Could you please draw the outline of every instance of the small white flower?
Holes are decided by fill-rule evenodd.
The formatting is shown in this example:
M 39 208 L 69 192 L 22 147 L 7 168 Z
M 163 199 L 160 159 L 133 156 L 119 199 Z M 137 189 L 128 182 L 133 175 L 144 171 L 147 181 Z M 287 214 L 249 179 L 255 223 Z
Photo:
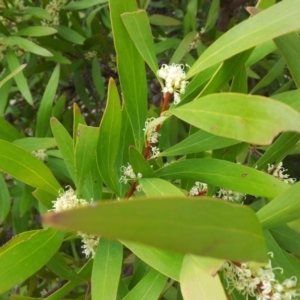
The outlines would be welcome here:
M 153 156 L 155 156 L 159 154 L 160 152 L 159 148 L 157 147 L 152 147 L 151 145 L 151 151 Z
M 142 174 L 140 173 L 139 173 L 136 175 L 133 170 L 132 166 L 128 163 L 128 166 L 123 166 L 120 168 L 122 173 L 124 174 L 119 180 L 119 182 L 126 184 L 130 181 L 135 180 L 142 178 Z
M 288 184 L 290 183 L 291 184 L 295 183 L 296 179 L 294 178 L 289 178 L 290 175 L 288 174 L 283 174 L 288 170 L 283 168 L 283 164 L 281 161 L 276 167 L 272 164 L 268 164 L 268 173 L 279 179 L 284 182 Z
M 48 157 L 47 152 L 46 154 L 46 149 L 39 149 L 41 150 L 32 151 L 31 153 L 37 158 L 42 161 L 45 161 Z
M 88 205 L 89 204 L 86 200 L 82 199 L 78 199 L 73 189 L 69 186 L 68 185 L 68 190 L 64 192 L 62 189 L 59 193 L 59 196 L 56 201 L 53 201 L 53 211 L 55 212 L 59 212 L 72 209 L 77 207 L 84 206 Z M 82 238 L 82 244 L 83 252 L 86 256 L 87 257 L 91 256 L 93 259 L 95 254 L 95 250 L 99 242 L 99 236 L 86 234 L 81 232 L 76 233 Z
M 282 268 L 272 268 L 272 264 L 269 259 L 269 263 L 265 266 L 258 267 L 249 263 L 243 263 L 240 265 L 236 263 L 226 262 L 221 269 L 224 277 L 227 283 L 227 288 L 230 294 L 235 289 L 238 291 L 248 299 L 249 296 L 261 300 L 296 300 L 299 295 L 295 290 L 289 289 L 296 286 L 297 281 L 297 277 L 295 276 L 285 280 L 282 284 L 279 283 L 275 276 L 274 270 L 278 270 L 282 271 Z
M 189 192 L 189 195 L 192 196 L 205 195 L 207 192 L 207 184 L 196 181 L 194 186 L 193 186 Z
M 223 188 L 219 188 L 221 189 L 217 192 L 216 197 L 220 198 L 226 201 L 238 203 L 242 203 L 246 196 L 244 194 L 230 190 Z
M 182 64 L 172 64 L 171 66 L 164 64 L 163 64 L 160 69 L 157 73 L 158 76 L 165 80 L 165 85 L 162 90 L 164 94 L 169 93 L 173 94 L 174 92 L 174 103 L 175 105 L 179 103 L 181 99 L 180 98 L 180 94 L 184 94 L 185 93 L 185 89 L 188 83 L 189 82 L 184 79 L 186 79 L 186 75 L 184 71 L 185 66 Z

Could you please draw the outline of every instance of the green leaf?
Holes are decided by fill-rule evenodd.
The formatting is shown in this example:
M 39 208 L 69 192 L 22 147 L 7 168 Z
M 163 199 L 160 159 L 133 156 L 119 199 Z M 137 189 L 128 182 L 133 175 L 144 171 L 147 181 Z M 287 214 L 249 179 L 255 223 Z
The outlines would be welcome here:
M 295 62 L 296 61 L 300 61 L 300 54 L 298 50 L 300 46 L 300 39 L 298 34 L 296 33 L 291 33 L 275 39 L 274 41 L 279 51 L 283 57 L 289 69 L 295 84 L 299 89 L 300 87 L 300 70 Z
M 9 212 L 11 207 L 11 203 L 10 194 L 3 174 L 1 172 L 0 174 L 0 223 L 2 223 L 3 224 Z
M 182 263 L 184 255 L 183 254 L 166 251 L 152 247 L 125 241 L 122 241 L 123 244 L 142 260 L 161 273 L 179 282 L 179 276 Z
M 62 299 L 66 298 L 67 295 L 77 287 L 78 287 L 78 281 L 69 281 L 60 288 L 58 289 L 46 298 L 48 300 L 53 300 Z M 82 283 L 83 284 L 90 280 L 91 272 L 93 262 L 90 258 L 87 262 L 78 272 L 77 274 L 81 277 L 85 279 Z
M 65 26 L 61 25 L 52 26 L 57 30 L 58 34 L 66 40 L 72 43 L 76 44 L 83 45 L 84 41 L 85 41 L 85 37 L 84 37 L 77 32 Z
M 174 18 L 167 16 L 159 14 L 154 14 L 150 16 L 149 17 L 150 24 L 158 26 L 174 26 L 181 25 L 182 23 L 182 22 Z
M 25 13 L 33 16 L 37 18 L 42 19 L 50 20 L 51 18 L 50 14 L 44 9 L 40 7 L 34 7 L 28 6 L 23 8 Z
M 84 182 L 92 168 L 92 164 L 95 163 L 95 157 L 99 134 L 99 128 L 95 127 L 87 126 L 79 123 L 78 128 L 78 134 L 75 149 L 75 164 L 76 184 L 78 195 L 81 192 L 84 185 Z
M 299 113 L 289 107 L 279 102 L 265 97 L 231 93 L 218 93 L 199 98 L 189 103 L 174 109 L 170 110 L 172 114 L 194 126 L 209 132 L 213 134 L 250 143 L 263 145 L 270 144 L 275 136 L 282 131 L 293 131 L 300 132 L 300 117 Z
M 97 57 L 94 57 L 92 61 L 92 76 L 94 85 L 98 93 L 101 98 L 104 98 L 105 94 L 104 79 L 102 76 L 99 61 Z
M 205 131 L 199 130 L 182 141 L 164 151 L 159 154 L 157 157 L 182 155 L 195 153 L 224 148 L 228 146 L 234 145 L 239 143 L 238 141 L 231 139 L 216 136 Z
M 62 242 L 64 234 L 60 231 L 52 229 L 48 229 L 46 230 L 39 230 L 22 233 L 0 248 L 0 266 L 1 264 L 0 275 L 1 279 L 0 286 L 0 292 L 1 294 L 6 291 L 25 280 L 44 266 L 59 248 Z M 23 268 L 19 268 L 21 264 Z
M 198 96 L 198 97 L 202 97 L 209 94 L 216 92 L 223 88 L 226 83 L 233 78 L 233 76 L 237 74 L 237 72 L 243 68 L 245 63 L 249 57 L 252 51 L 252 49 L 245 51 L 233 57 L 228 59 L 222 63 L 210 80 Z
M 300 2 L 297 0 L 287 0 L 281 2 L 243 22 L 234 27 L 223 35 L 205 51 L 191 68 L 187 75 L 188 78 L 213 65 L 231 57 L 240 52 L 244 51 L 264 42 L 285 34 L 299 29 L 300 25 L 298 21 L 300 16 Z
M 7 76 L 0 81 L 0 88 L 8 81 L 22 71 L 22 70 L 28 65 L 25 64 L 21 65 L 18 67 Z
M 43 209 L 52 209 L 53 208 L 53 204 L 54 198 L 53 193 L 49 193 L 44 190 L 38 189 L 36 189 L 33 193 L 32 191 L 33 196 L 44 206 Z M 43 210 L 42 213 L 46 212 Z
M 14 79 L 19 89 L 23 96 L 30 105 L 33 105 L 33 101 L 28 84 L 24 75 L 23 72 L 20 72 L 14 76 Z M 13 51 L 9 49 L 6 52 L 6 57 L 9 68 L 11 72 L 13 72 L 20 67 L 20 65 L 17 57 Z
M 70 230 L 79 231 L 101 235 L 103 237 L 142 243 L 167 250 L 241 261 L 250 260 L 264 261 L 266 257 L 266 251 L 261 227 L 253 211 L 248 207 L 237 205 L 213 198 L 203 197 L 196 199 L 174 196 L 173 197 L 137 198 L 130 200 L 119 201 L 99 202 L 93 206 L 89 206 L 59 213 L 51 213 L 44 216 L 42 221 L 48 224 Z
M 60 65 L 57 65 L 54 70 L 50 78 L 42 98 L 37 115 L 36 136 L 38 137 L 42 137 L 46 136 L 49 130 L 50 126 L 50 120 L 52 112 L 52 107 L 55 97 L 58 85 L 60 73 Z
M 82 1 L 72 2 L 71 2 L 66 5 L 62 7 L 62 9 L 71 10 L 79 10 L 88 8 L 92 6 L 108 2 L 108 0 L 80 0 Z
M 250 92 L 252 94 L 253 94 L 257 91 L 267 86 L 273 82 L 275 80 L 282 74 L 284 70 L 285 64 L 284 60 L 281 57 L 276 63 L 264 77 L 254 86 Z
M 46 165 L 27 151 L 21 148 L 3 140 L 0 140 L 0 169 L 4 172 L 9 174 L 13 177 L 31 186 L 47 191 L 53 195 L 57 195 L 60 188 L 59 184 L 51 172 Z
M 292 259 L 292 257 L 288 258 L 285 253 L 279 246 L 272 236 L 269 231 L 265 230 L 264 233 L 267 246 L 269 252 L 271 252 L 270 255 L 270 259 L 272 263 L 272 268 L 279 268 L 274 272 L 279 282 L 283 282 L 284 280 L 293 276 L 299 277 L 300 275 L 299 260 L 296 258 Z
M 286 225 L 283 225 L 276 227 L 269 230 L 273 237 L 281 248 L 285 250 L 295 254 L 300 255 L 300 233 L 295 231 L 288 226 Z
M 109 82 L 108 93 L 108 98 L 106 108 L 100 124 L 98 145 L 97 146 L 97 159 L 99 171 L 101 175 L 103 182 L 111 189 L 118 194 L 118 188 L 117 175 L 114 168 L 120 139 L 122 124 L 122 119 L 120 101 L 118 91 L 114 81 L 111 78 Z
M 100 300 L 116 299 L 119 282 L 122 270 L 123 249 L 121 243 L 117 241 L 111 241 L 101 238 L 98 246 L 94 260 L 93 266 L 91 284 L 92 282 L 92 298 Z
M 169 64 L 176 63 L 174 64 L 178 64 L 190 50 L 190 46 L 193 40 L 194 40 L 197 33 L 196 31 L 192 31 L 187 34 L 176 49 L 170 60 Z
M 136 148 L 141 151 L 144 145 L 144 139 L 143 130 L 146 119 L 147 105 L 148 107 L 147 96 L 147 85 L 144 61 L 137 50 L 128 33 L 122 20 L 121 15 L 128 12 L 128 13 L 137 11 L 137 6 L 136 1 L 110 0 L 109 2 L 113 35 L 117 57 L 118 72 L 121 86 L 124 105 L 124 109 L 127 113 L 134 139 Z
M 16 34 L 20 36 L 39 37 L 43 36 L 52 35 L 57 33 L 57 30 L 51 27 L 41 26 L 31 26 L 22 29 L 16 33 Z
M 25 137 L 27 138 L 18 139 L 13 141 L 13 144 L 22 148 L 28 151 L 33 151 L 41 149 L 44 149 L 53 148 L 57 146 L 56 140 L 53 138 L 41 138 L 29 137 Z
M 246 66 L 249 67 L 256 63 L 262 59 L 269 54 L 274 52 L 275 50 L 276 52 L 276 46 L 272 39 L 261 44 L 257 45 L 251 54 L 246 63 Z
M 261 223 L 264 228 L 270 228 L 295 220 L 299 218 L 300 200 L 300 181 L 289 188 L 289 189 L 281 194 L 270 202 L 257 212 L 257 216 Z
M 184 160 L 172 163 L 160 169 L 156 172 L 157 176 L 164 179 L 191 179 L 236 191 L 247 194 L 272 198 L 277 196 L 289 189 L 289 185 L 270 175 L 242 165 L 222 160 L 210 158 L 204 158 L 202 159 L 192 159 Z
M 184 193 L 172 184 L 170 182 L 163 180 L 159 178 L 141 178 L 140 180 L 139 178 L 139 183 L 142 187 L 142 189 L 148 197 L 159 196 L 172 196 L 170 195 L 178 196 L 182 196 L 185 194 Z
M 61 153 L 67 168 L 72 179 L 75 183 L 75 161 L 74 154 L 73 141 L 71 137 L 67 131 L 64 127 L 58 120 L 53 117 L 51 119 L 51 129 L 59 149 Z
M 160 294 L 162 291 L 167 281 L 167 277 L 161 274 L 155 270 L 151 270 L 123 299 L 124 300 L 134 300 L 138 299 L 149 300 L 158 299 Z
M 6 120 L 4 117 L 0 117 L 0 139 L 2 139 L 11 142 L 17 139 L 19 139 L 23 137 L 23 136 L 17 129 L 17 128 L 7 121 Z
M 123 21 L 128 33 L 130 36 L 140 54 L 145 61 L 149 66 L 155 75 L 157 76 L 158 65 L 157 62 L 154 47 L 153 39 L 150 26 L 149 21 L 147 14 L 143 9 L 138 11 L 129 13 L 125 13 L 121 15 Z
M 46 57 L 51 57 L 52 55 L 53 54 L 46 49 L 32 42 L 31 41 L 20 37 L 14 36 L 15 37 L 10 37 L 2 38 L 0 42 L 8 46 L 16 46 L 20 47 L 20 48 L 38 55 Z
M 182 294 L 185 300 L 212 300 L 210 299 L 226 300 L 227 297 L 219 277 L 217 273 L 218 269 L 223 265 L 224 261 L 216 259 L 205 257 L 201 257 L 189 254 L 186 254 L 184 258 L 180 275 L 180 285 Z
M 286 156 L 294 147 L 300 139 L 300 135 L 297 133 L 286 132 L 288 133 L 282 133 L 275 141 L 266 151 L 259 159 L 255 164 L 256 168 L 260 170 L 266 168 L 269 163 L 273 163 L 277 164 L 283 160 Z
M 143 177 L 156 177 L 156 175 L 152 168 L 150 166 L 148 161 L 143 157 L 141 153 L 139 153 L 137 149 L 134 147 L 130 147 L 129 151 L 129 155 L 130 163 L 135 173 L 136 174 L 141 173 Z
M 69 268 L 66 261 L 62 256 L 62 255 L 57 252 L 52 258 L 48 261 L 47 266 L 51 271 L 63 279 L 69 280 L 72 281 L 76 281 L 80 283 L 85 280 L 84 279 L 76 274 L 74 271 Z

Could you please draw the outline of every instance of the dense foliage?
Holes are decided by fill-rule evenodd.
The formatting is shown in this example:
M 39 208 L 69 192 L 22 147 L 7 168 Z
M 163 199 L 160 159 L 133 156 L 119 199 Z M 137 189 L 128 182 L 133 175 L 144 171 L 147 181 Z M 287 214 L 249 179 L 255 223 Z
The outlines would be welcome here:
M 185 300 L 244 299 L 277 300 L 300 299 L 298 280 L 300 276 L 300 185 L 299 181 L 300 125 L 300 4 L 299 0 L 262 0 L 258 1 L 192 0 L 81 0 L 77 1 L 57 0 L 40 1 L 22 0 L 0 0 L 0 244 L 0 299 L 114 299 L 135 300 L 144 299 Z

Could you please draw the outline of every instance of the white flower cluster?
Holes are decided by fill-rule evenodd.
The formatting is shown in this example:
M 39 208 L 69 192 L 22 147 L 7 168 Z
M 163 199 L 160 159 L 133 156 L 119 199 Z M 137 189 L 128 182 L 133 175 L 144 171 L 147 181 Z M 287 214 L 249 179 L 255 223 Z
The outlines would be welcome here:
M 86 200 L 82 199 L 78 199 L 74 192 L 74 190 L 69 186 L 67 191 L 60 191 L 59 196 L 57 200 L 53 201 L 53 211 L 55 212 L 59 212 L 72 209 L 77 207 L 84 206 L 88 205 L 89 204 Z M 99 242 L 99 236 L 94 235 L 90 234 L 86 234 L 78 231 L 78 235 L 81 237 L 83 245 L 82 248 L 84 249 L 83 252 L 88 258 L 91 254 L 92 259 L 95 255 L 95 250 Z
M 139 173 L 136 175 L 133 170 L 132 166 L 128 163 L 128 167 L 124 166 L 121 167 L 121 171 L 123 174 L 119 180 L 122 183 L 126 184 L 130 181 L 134 181 L 140 178 L 142 178 L 142 174 L 140 173 Z
M 49 13 L 50 17 L 50 19 L 43 22 L 43 25 L 47 26 L 56 25 L 60 25 L 59 12 L 62 6 L 66 4 L 67 0 L 52 0 L 46 5 L 45 10 Z
M 146 131 L 146 139 L 149 144 L 154 144 L 158 143 L 159 136 L 162 136 L 156 130 L 156 126 L 151 128 L 148 131 L 147 129 L 148 125 L 154 121 L 155 121 L 155 118 L 153 117 L 151 118 L 147 118 L 145 122 L 145 128 L 142 130 Z M 160 152 L 159 148 L 155 146 L 150 146 L 151 148 L 152 155 L 155 156 L 159 154 Z
M 288 174 L 283 174 L 288 170 L 283 168 L 283 164 L 281 161 L 277 166 L 276 168 L 275 165 L 271 164 L 272 165 L 268 164 L 268 173 L 279 179 L 284 182 L 288 184 L 291 183 L 291 184 L 295 183 L 296 179 L 294 178 L 289 178 L 290 175 Z
M 83 254 L 85 254 L 87 258 L 90 256 L 93 258 L 95 257 L 95 253 L 97 246 L 98 246 L 100 237 L 96 235 L 81 233 L 83 232 L 78 232 L 78 235 L 81 237 L 83 245 L 80 247 L 83 248 Z
M 216 193 L 216 197 L 220 198 L 226 201 L 237 203 L 242 203 L 246 196 L 244 194 L 234 191 L 223 188 L 219 188 L 221 189 Z
M 188 83 L 189 82 L 185 80 L 186 76 L 186 75 L 184 71 L 185 66 L 182 64 L 173 64 L 170 66 L 163 64 L 160 69 L 157 73 L 158 76 L 165 80 L 165 86 L 162 90 L 164 94 L 169 93 L 174 94 L 174 104 L 178 104 L 181 100 L 180 98 L 180 94 L 184 94 L 185 93 L 185 89 Z
M 235 289 L 247 298 L 250 296 L 258 300 L 296 300 L 300 294 L 291 288 L 295 287 L 297 283 L 297 277 L 294 276 L 281 283 L 275 278 L 274 270 L 277 269 L 284 271 L 280 268 L 273 268 L 270 259 L 268 265 L 259 267 L 253 266 L 249 263 L 243 263 L 239 265 L 231 262 L 227 262 L 223 265 L 221 270 L 227 283 L 227 288 L 230 294 Z
M 207 192 L 207 184 L 196 181 L 194 186 L 193 186 L 189 192 L 189 195 L 192 196 L 205 195 Z
M 39 149 L 41 150 L 32 151 L 31 153 L 37 158 L 42 161 L 45 161 L 48 157 L 47 152 L 46 154 L 46 149 Z
M 155 131 L 155 127 L 154 127 L 150 129 L 146 132 L 146 138 L 148 142 L 152 144 L 153 143 L 158 143 L 158 139 L 160 135 L 159 133 Z M 156 120 L 155 119 L 154 117 L 151 118 L 147 118 L 145 122 L 145 128 L 143 130 L 145 131 L 150 123 Z

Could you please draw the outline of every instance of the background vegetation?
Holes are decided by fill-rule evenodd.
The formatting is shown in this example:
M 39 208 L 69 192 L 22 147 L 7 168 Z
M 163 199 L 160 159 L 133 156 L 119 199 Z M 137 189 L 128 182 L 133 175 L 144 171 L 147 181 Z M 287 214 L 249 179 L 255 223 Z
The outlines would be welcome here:
M 297 282 L 300 277 L 300 225 L 299 220 L 300 198 L 299 169 L 300 97 L 300 2 L 296 0 L 227 1 L 223 0 L 109 0 L 51 1 L 1 0 L 0 6 L 0 188 L 0 299 L 122 299 L 126 300 L 153 299 L 177 300 L 214 299 L 300 299 Z

